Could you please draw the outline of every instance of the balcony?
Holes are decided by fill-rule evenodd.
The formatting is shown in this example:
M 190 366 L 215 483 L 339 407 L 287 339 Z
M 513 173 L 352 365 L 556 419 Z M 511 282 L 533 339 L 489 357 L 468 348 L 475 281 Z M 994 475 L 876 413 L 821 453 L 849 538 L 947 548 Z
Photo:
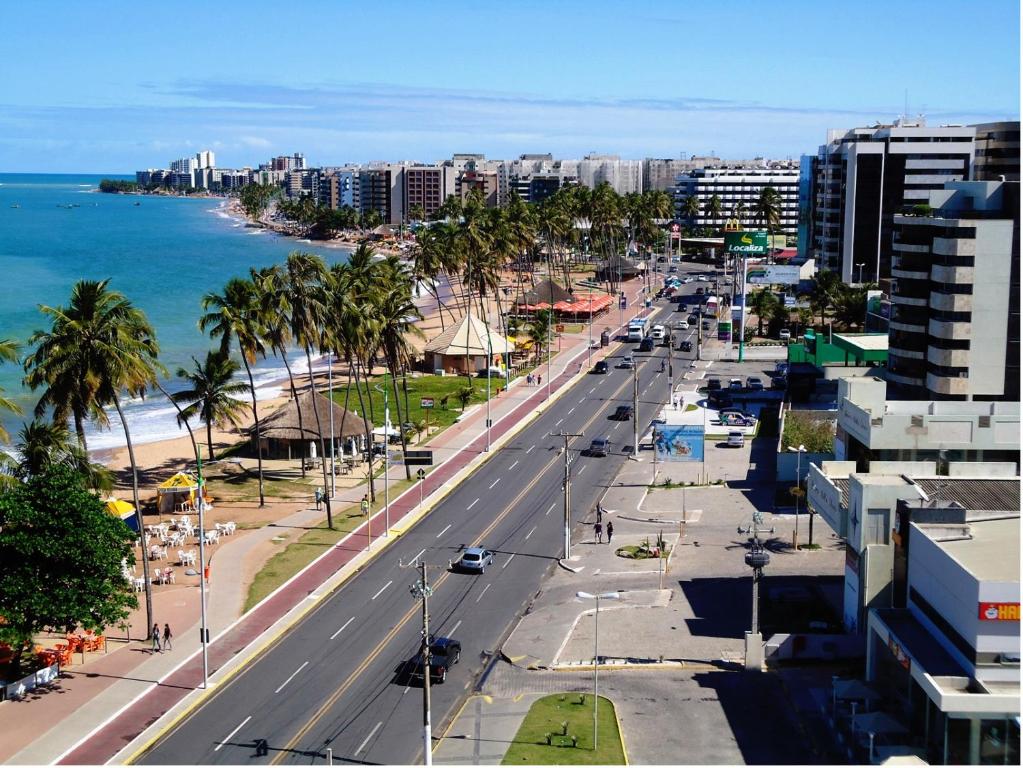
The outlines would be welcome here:
M 893 263 L 891 273 L 892 278 L 911 280 L 919 280 L 924 281 L 928 280 L 931 276 L 925 267 L 917 268 L 919 266 L 911 263 L 904 266 L 901 260 L 896 259 Z
M 907 296 L 899 294 L 893 294 L 889 297 L 891 302 L 909 306 L 917 306 L 924 307 L 928 306 L 928 300 L 920 298 Z M 894 269 L 892 274 L 895 275 Z
M 949 284 L 970 285 L 974 284 L 974 275 L 975 271 L 973 267 L 932 265 L 930 275 L 931 280 L 937 283 Z
M 969 394 L 969 379 L 966 377 L 956 377 L 938 376 L 928 372 L 926 379 L 926 386 L 929 391 L 943 395 L 964 396 Z
M 928 362 L 945 367 L 962 368 L 967 368 L 970 363 L 970 351 L 963 349 L 946 349 L 928 346 L 927 351 L 927 358 Z
M 972 312 L 973 308 L 973 296 L 970 294 L 954 294 L 932 291 L 930 294 L 930 306 L 935 309 L 943 311 Z
M 968 322 L 955 322 L 941 321 L 933 319 L 929 321 L 928 330 L 929 335 L 939 338 L 954 340 L 959 339 L 967 339 L 971 338 L 972 330 L 972 323 Z
M 895 331 L 901 331 L 909 333 L 925 333 L 928 329 L 922 322 L 917 324 L 892 320 L 889 325 L 890 330 Z
M 947 238 L 935 237 L 933 243 L 933 253 L 937 255 L 960 256 L 976 256 L 976 241 L 973 239 Z

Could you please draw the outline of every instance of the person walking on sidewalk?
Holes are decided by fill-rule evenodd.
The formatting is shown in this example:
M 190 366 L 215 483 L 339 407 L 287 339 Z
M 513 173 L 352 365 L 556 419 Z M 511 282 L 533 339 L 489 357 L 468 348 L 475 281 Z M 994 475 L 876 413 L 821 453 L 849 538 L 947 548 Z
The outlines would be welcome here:
M 154 623 L 151 633 L 152 643 L 152 652 L 161 652 L 160 635 L 160 630 L 159 625 Z
M 527 373 L 527 384 L 528 386 L 532 386 L 533 382 L 533 377 L 531 373 Z
M 613 524 L 610 520 L 607 525 L 607 543 L 610 545 L 613 534 Z
M 596 520 L 598 524 L 602 522 L 603 511 L 604 511 L 599 501 L 596 507 Z
M 536 378 L 536 382 L 537 386 L 541 386 L 542 384 L 542 375 L 538 374 L 537 374 Z
M 364 495 L 362 500 L 360 504 L 360 510 L 363 515 L 367 515 L 369 510 L 369 503 L 368 496 Z
M 318 486 L 315 490 L 315 498 L 316 510 L 319 511 L 323 500 L 323 494 L 320 488 Z
M 594 524 L 594 530 L 595 538 L 597 543 L 601 543 L 602 539 L 602 532 L 603 528 L 602 523 L 598 522 Z
M 165 650 L 172 650 L 172 632 L 169 626 L 169 623 L 165 623 L 163 631 L 163 646 Z

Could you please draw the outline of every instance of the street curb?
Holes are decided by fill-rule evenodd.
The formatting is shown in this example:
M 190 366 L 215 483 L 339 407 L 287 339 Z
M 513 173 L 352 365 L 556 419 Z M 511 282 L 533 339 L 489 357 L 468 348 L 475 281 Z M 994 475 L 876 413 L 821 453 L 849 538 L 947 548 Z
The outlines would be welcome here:
M 616 724 L 623 755 L 625 765 L 629 765 L 630 763 L 624 739 L 624 733 L 620 719 L 618 714 L 617 707 L 612 699 L 606 697 L 612 707 L 612 710 L 615 716 Z
M 573 573 L 578 573 L 585 569 L 585 566 L 581 566 L 577 568 L 567 565 L 564 559 L 558 559 L 558 565 L 563 568 L 563 569 Z

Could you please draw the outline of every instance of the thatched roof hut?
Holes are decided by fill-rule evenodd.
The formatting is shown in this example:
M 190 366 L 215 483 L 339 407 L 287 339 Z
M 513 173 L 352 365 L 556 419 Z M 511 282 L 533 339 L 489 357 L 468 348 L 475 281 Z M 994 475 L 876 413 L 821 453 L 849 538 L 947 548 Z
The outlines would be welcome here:
M 335 402 L 330 401 L 325 395 L 307 390 L 298 394 L 297 400 L 291 400 L 260 422 L 260 435 L 266 442 L 270 456 L 303 457 L 309 455 L 309 443 L 318 443 L 321 435 L 317 430 L 317 412 L 319 417 L 323 440 L 329 441 L 331 437 L 331 411 L 333 411 L 333 439 L 340 443 L 349 438 L 365 435 L 365 427 L 362 418 L 351 411 L 347 411 Z M 301 405 L 302 425 L 300 430 L 297 405 Z M 249 434 L 255 436 L 255 426 L 249 428 Z
M 549 306 L 562 301 L 573 301 L 573 293 L 552 280 L 546 279 L 535 285 L 532 289 L 525 291 L 518 303 L 524 305 L 538 305 L 545 304 Z

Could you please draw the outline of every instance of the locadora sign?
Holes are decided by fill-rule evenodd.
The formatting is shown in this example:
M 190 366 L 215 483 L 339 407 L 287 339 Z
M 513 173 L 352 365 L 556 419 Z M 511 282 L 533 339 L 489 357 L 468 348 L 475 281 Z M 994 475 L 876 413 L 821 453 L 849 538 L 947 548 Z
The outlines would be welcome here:
M 739 232 L 725 232 L 726 253 L 747 256 L 766 256 L 769 252 L 768 236 L 766 232 L 756 231 L 743 231 Z
M 980 602 L 978 608 L 978 616 L 981 621 L 1014 621 L 1018 622 L 1020 619 L 1020 603 L 1015 603 Z

